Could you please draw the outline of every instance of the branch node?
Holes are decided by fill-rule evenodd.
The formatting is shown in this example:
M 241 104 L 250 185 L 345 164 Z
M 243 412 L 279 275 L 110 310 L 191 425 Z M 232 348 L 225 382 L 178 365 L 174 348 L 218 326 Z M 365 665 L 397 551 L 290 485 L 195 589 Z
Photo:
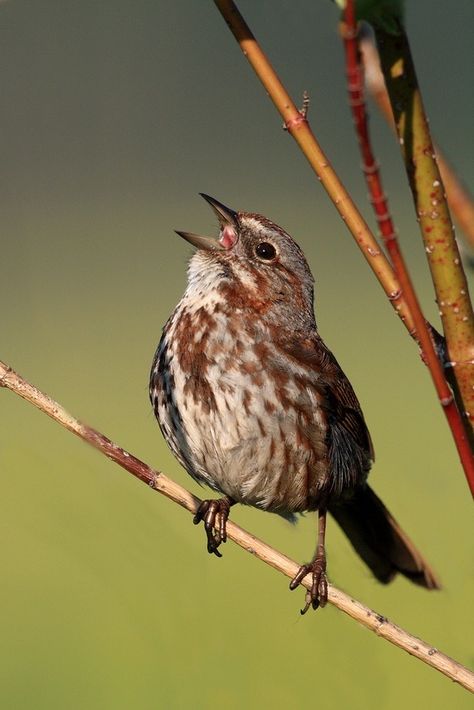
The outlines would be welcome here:
M 367 247 L 367 251 L 369 254 L 369 255 L 373 257 L 378 256 L 381 254 L 380 250 L 369 247 L 371 246 Z
M 153 474 L 148 483 L 149 487 L 155 490 L 157 490 L 157 485 L 158 479 L 160 474 L 153 472 Z
M 387 200 L 387 195 L 383 192 L 380 194 L 374 195 L 370 194 L 369 197 L 370 201 L 373 206 L 383 205 L 386 209 L 385 215 L 377 215 L 378 219 L 382 216 L 386 219 L 390 217 L 390 215 L 387 210 L 386 206 Z
M 383 238 L 386 243 L 390 242 L 397 241 L 398 237 L 397 238 L 397 233 L 394 229 L 393 231 L 386 235 L 382 235 Z M 386 213 L 388 218 L 389 217 L 388 213 Z M 383 215 L 383 218 L 385 218 L 385 215 Z
M 367 164 L 363 163 L 362 165 L 362 169 L 365 175 L 372 175 L 378 172 L 380 168 L 380 165 L 377 160 L 373 160 L 372 164 Z M 384 198 L 382 199 L 385 199 L 385 195 Z
M 287 120 L 283 125 L 283 129 L 286 131 L 291 132 L 292 129 L 297 128 L 303 124 L 308 123 L 307 119 L 309 107 L 310 100 L 308 92 L 304 89 L 303 96 L 303 101 L 302 108 L 298 110 L 298 115 L 295 116 Z
M 285 122 L 282 129 L 291 133 L 292 130 L 295 129 L 308 122 L 306 118 L 300 114 L 300 115 L 294 117 Z

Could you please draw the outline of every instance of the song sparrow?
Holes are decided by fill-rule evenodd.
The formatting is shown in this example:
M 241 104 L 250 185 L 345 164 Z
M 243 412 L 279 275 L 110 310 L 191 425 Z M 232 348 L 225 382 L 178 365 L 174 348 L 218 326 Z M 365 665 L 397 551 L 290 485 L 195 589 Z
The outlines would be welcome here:
M 186 232 L 177 233 L 198 249 L 189 263 L 187 290 L 164 328 L 151 370 L 150 397 L 161 431 L 175 455 L 193 478 L 225 495 L 219 500 L 204 500 L 193 521 L 204 521 L 209 552 L 221 556 L 218 548 L 226 539 L 226 524 L 230 506 L 238 502 L 293 518 L 295 513 L 318 510 L 319 517 L 317 549 L 311 563 L 303 565 L 289 586 L 294 590 L 308 573 L 312 573 L 312 590 L 307 594 L 305 608 L 323 606 L 327 599 L 325 540 L 326 514 L 329 510 L 376 578 L 386 584 L 399 572 L 427 589 L 439 588 L 435 574 L 366 482 L 374 456 L 370 436 L 352 386 L 319 335 L 313 311 L 313 278 L 302 250 L 285 231 L 261 215 L 233 211 L 208 195 L 202 195 L 215 211 L 220 223 L 219 240 Z

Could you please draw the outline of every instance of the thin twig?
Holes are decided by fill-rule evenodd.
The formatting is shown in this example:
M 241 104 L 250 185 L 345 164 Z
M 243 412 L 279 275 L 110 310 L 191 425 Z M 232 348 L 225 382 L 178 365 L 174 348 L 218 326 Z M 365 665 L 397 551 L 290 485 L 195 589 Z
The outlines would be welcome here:
M 311 130 L 306 117 L 298 110 L 238 9 L 233 0 L 213 0 L 218 8 L 248 61 L 261 81 L 282 118 L 288 131 L 296 141 L 323 185 L 392 303 L 412 337 L 416 334 L 415 321 L 399 282 L 389 261 L 380 250 L 377 241 L 332 167 Z M 474 492 L 474 463 L 462 419 L 450 396 L 441 399 L 442 408 L 450 410 L 448 420 L 460 459 L 468 481 Z
M 363 72 L 359 48 L 358 27 L 356 20 L 354 0 L 347 0 L 340 29 L 344 44 L 349 101 L 363 162 L 363 169 L 372 203 L 382 236 L 398 279 L 414 320 L 416 332 L 415 337 L 421 348 L 423 359 L 429 370 L 439 400 L 454 436 L 461 459 L 465 464 L 466 478 L 474 496 L 474 464 L 468 438 L 470 434 L 470 426 L 466 430 L 467 436 L 460 436 L 460 419 L 457 407 L 462 407 L 462 399 L 455 401 L 447 381 L 443 367 L 436 351 L 430 328 L 423 314 L 401 250 L 382 184 L 379 167 L 372 150 L 364 92 Z
M 0 386 L 10 390 L 32 404 L 67 429 L 91 445 L 154 490 L 162 494 L 194 514 L 201 501 L 196 497 L 160 472 L 151 468 L 146 464 L 113 442 L 98 431 L 78 421 L 59 404 L 25 380 L 7 365 L 0 361 Z M 474 673 L 437 649 L 400 628 L 381 615 L 368 608 L 332 585 L 329 585 L 328 601 L 336 607 L 378 635 L 442 673 L 468 690 L 474 693 Z M 299 568 L 298 564 L 232 522 L 228 520 L 227 529 L 228 537 L 259 559 L 288 577 L 293 579 Z M 308 589 L 311 588 L 312 578 L 308 575 L 301 584 Z

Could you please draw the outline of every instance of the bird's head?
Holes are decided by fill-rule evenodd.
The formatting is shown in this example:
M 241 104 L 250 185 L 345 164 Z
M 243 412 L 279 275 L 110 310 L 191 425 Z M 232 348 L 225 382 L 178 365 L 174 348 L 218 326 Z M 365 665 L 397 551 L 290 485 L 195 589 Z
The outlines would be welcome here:
M 200 291 L 204 288 L 228 290 L 239 303 L 247 301 L 250 307 L 252 303 L 261 310 L 274 312 L 282 308 L 285 312 L 312 311 L 313 289 L 313 277 L 303 252 L 290 235 L 273 222 L 261 215 L 236 211 L 224 205 L 208 195 L 202 194 L 217 216 L 220 228 L 217 239 L 189 232 L 177 231 L 180 236 L 198 249 L 191 260 L 188 273 L 190 286 L 199 285 Z

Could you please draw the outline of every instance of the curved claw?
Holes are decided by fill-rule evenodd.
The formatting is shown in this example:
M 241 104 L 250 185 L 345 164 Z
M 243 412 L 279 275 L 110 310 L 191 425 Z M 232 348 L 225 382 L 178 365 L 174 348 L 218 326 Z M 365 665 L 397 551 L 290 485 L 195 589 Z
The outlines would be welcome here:
M 308 574 L 312 573 L 312 582 L 311 589 L 306 591 L 305 604 L 304 608 L 300 610 L 301 616 L 305 614 L 311 606 L 315 610 L 326 605 L 328 597 L 328 587 L 326 573 L 326 561 L 325 556 L 319 556 L 314 559 L 312 563 L 301 566 L 298 572 L 290 583 L 290 590 L 294 590 Z
M 227 540 L 226 525 L 229 514 L 230 508 L 233 503 L 228 497 L 220 499 L 214 500 L 205 500 L 201 502 L 193 519 L 194 525 L 204 520 L 204 525 L 207 537 L 207 549 L 210 554 L 214 554 L 218 557 L 223 557 L 217 548 Z

